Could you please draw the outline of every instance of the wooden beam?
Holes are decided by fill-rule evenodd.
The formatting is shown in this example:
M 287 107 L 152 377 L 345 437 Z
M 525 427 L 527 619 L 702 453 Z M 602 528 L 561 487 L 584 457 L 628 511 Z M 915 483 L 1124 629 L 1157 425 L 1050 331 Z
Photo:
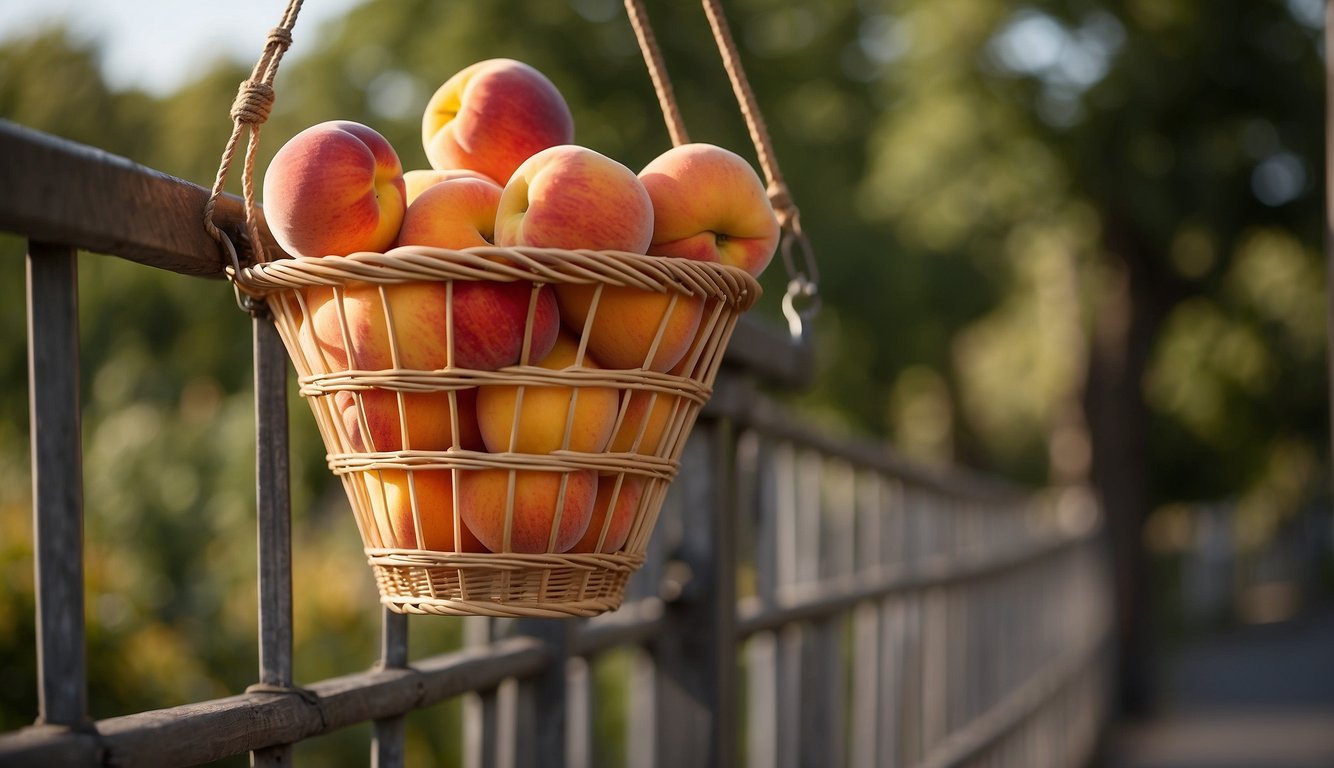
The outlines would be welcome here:
M 154 267 L 189 275 L 221 277 L 227 260 L 203 226 L 203 212 L 210 190 L 104 151 L 21 126 L 10 121 L 0 120 L 0 230 L 12 231 L 33 239 L 60 243 L 83 250 L 117 256 Z M 238 243 L 245 215 L 240 198 L 230 194 L 219 201 L 214 221 Z M 261 220 L 261 232 L 269 247 L 277 249 Z

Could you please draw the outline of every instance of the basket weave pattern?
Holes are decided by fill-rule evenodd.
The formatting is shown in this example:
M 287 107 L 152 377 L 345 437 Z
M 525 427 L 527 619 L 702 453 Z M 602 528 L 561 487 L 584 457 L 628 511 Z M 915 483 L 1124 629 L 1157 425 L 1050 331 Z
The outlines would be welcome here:
M 461 251 L 402 246 L 387 252 L 276 260 L 244 268 L 237 281 L 265 298 L 299 377 L 300 392 L 310 405 L 327 450 L 328 467 L 343 481 L 383 603 L 392 610 L 412 614 L 522 616 L 590 616 L 619 607 L 629 576 L 639 567 L 669 485 L 677 474 L 680 453 L 701 406 L 706 402 L 736 320 L 759 298 L 759 284 L 741 269 L 716 264 L 619 252 L 528 248 L 474 248 Z M 582 342 L 576 364 L 558 370 L 524 363 L 487 371 L 456 366 L 452 345 L 444 366 L 428 370 L 404 366 L 404 348 L 416 341 L 395 329 L 389 289 L 397 285 L 443 284 L 449 297 L 453 286 L 476 282 L 530 284 L 534 295 L 545 286 L 589 286 L 593 297 L 584 328 L 566 328 L 583 339 L 597 316 L 599 296 L 612 289 L 666 297 L 668 307 L 641 367 L 592 367 Z M 634 438 L 599 453 L 564 449 L 544 453 L 492 452 L 467 440 L 459 418 L 479 387 L 511 386 L 520 394 L 550 387 L 567 387 L 575 404 L 584 393 L 615 391 L 619 403 L 615 429 Z M 594 551 L 560 552 L 557 542 L 564 501 L 557 501 L 547 545 L 540 551 L 515 551 L 508 545 L 517 540 L 516 487 L 524 476 L 540 476 L 563 494 L 569 485 L 594 474 L 615 498 L 623 494 L 634 506 L 627 540 L 614 551 L 604 551 L 611 515 L 599 523 Z M 342 335 L 353 338 L 343 304 L 349 292 L 371 289 L 381 296 L 392 366 L 358 369 L 353 355 L 341 361 L 312 338 L 313 297 L 332 295 Z M 505 537 L 499 551 L 470 551 L 460 508 L 460 485 L 487 472 L 501 477 Z M 698 329 L 683 360 L 666 373 L 647 366 L 664 335 L 670 309 L 685 301 L 703 304 Z M 370 435 L 370 398 L 395 406 L 396 428 L 388 446 L 357 438 L 354 433 Z M 649 445 L 647 419 L 633 423 L 632 395 L 664 407 L 666 422 L 655 445 Z M 412 409 L 414 397 L 448 402 L 449 423 L 426 424 Z M 443 336 L 451 339 L 453 307 L 448 301 Z M 530 305 L 524 349 L 531 343 L 534 300 Z M 569 446 L 575 419 L 567 418 L 564 445 Z

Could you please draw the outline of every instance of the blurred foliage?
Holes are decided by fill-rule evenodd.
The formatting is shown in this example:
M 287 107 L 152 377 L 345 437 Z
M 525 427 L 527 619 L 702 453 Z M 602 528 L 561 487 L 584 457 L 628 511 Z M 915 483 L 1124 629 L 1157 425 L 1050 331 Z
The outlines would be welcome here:
M 728 10 L 782 167 L 820 260 L 825 309 L 815 326 L 820 368 L 811 391 L 783 396 L 830 428 L 880 435 L 917 460 L 964 463 L 1032 484 L 1086 470 L 1090 439 L 1080 413 L 1098 317 L 1123 277 L 1108 250 L 1127 240 L 1143 255 L 1149 291 L 1130 295 L 1161 310 L 1142 387 L 1151 438 L 1145 464 L 1155 505 L 1227 498 L 1246 510 L 1256 547 L 1271 523 L 1324 496 L 1328 475 L 1324 283 L 1322 277 L 1320 3 L 1315 0 L 1143 0 L 1116 4 L 1082 0 L 733 1 Z M 91 706 L 95 718 L 233 693 L 254 677 L 253 439 L 249 324 L 226 287 L 86 254 L 79 263 Z M 336 22 L 295 31 L 320 39 L 317 51 L 282 65 L 275 110 L 262 132 L 257 170 L 289 136 L 323 119 L 354 119 L 376 127 L 396 145 L 407 168 L 424 167 L 419 112 L 439 82 L 474 60 L 507 55 L 540 67 L 561 87 L 576 116 L 576 140 L 637 168 L 669 144 L 643 63 L 616 0 L 458 2 L 370 0 Z M 99 74 L 97 44 L 48 28 L 0 49 L 0 117 L 100 148 L 208 187 L 229 129 L 226 112 L 249 63 L 220 66 L 165 98 L 109 90 Z M 312 418 L 292 390 L 297 681 L 333 676 L 372 663 L 378 642 L 375 592 L 341 493 L 329 477 Z M 21 280 L 0 281 L 0 557 L 7 587 L 0 594 L 0 656 L 9 674 L 0 692 L 0 730 L 26 725 L 35 713 L 24 299 Z M 753 153 L 701 14 L 680 4 L 654 4 L 653 19 L 691 138 Z M 442 759 L 459 737 L 456 706 L 413 715 L 409 739 Z M 363 763 L 365 734 L 355 729 L 320 740 L 321 764 Z M 457 645 L 456 622 L 413 622 L 413 653 Z M 758 314 L 774 320 L 786 277 L 776 259 Z M 23 242 L 5 234 L 0 257 L 19 270 Z M 227 189 L 240 192 L 238 167 Z

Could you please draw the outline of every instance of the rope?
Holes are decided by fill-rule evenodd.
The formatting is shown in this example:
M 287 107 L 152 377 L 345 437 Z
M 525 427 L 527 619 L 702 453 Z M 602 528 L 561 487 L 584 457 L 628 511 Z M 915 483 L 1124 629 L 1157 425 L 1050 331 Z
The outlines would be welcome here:
M 226 236 L 213 221 L 216 205 L 224 190 L 228 174 L 238 148 L 242 134 L 248 132 L 242 178 L 246 231 L 257 261 L 263 261 L 263 246 L 258 227 L 258 207 L 254 187 L 254 171 L 260 128 L 270 115 L 275 98 L 273 84 L 282 56 L 292 43 L 292 30 L 304 0 L 290 0 L 278 27 L 270 30 L 264 49 L 249 78 L 241 83 L 229 114 L 233 121 L 233 130 L 224 148 L 216 177 L 204 210 L 204 227 L 215 240 L 223 244 Z M 236 280 L 240 266 L 233 249 L 229 249 L 228 275 L 239 288 L 243 288 Z
M 627 14 L 646 64 L 673 146 L 679 146 L 690 143 L 684 124 L 661 54 L 641 0 L 624 0 Z
M 819 310 L 818 271 L 813 251 L 800 223 L 799 211 L 783 178 L 755 95 L 747 79 L 727 21 L 721 9 L 720 0 L 702 0 L 704 10 L 766 180 L 768 195 L 784 233 L 780 251 L 790 279 L 784 301 L 784 312 L 788 319 L 792 336 L 797 337 L 804 335 L 804 324 Z M 793 253 L 794 246 L 801 251 L 803 266 L 799 268 Z M 799 297 L 807 305 L 801 309 L 795 306 Z
M 744 120 L 753 143 L 768 186 L 770 196 L 782 224 L 786 227 L 788 220 L 796 215 L 796 211 L 776 161 L 769 136 L 755 96 L 742 67 L 738 51 L 731 34 L 729 25 L 722 13 L 718 0 L 703 0 L 703 6 Z

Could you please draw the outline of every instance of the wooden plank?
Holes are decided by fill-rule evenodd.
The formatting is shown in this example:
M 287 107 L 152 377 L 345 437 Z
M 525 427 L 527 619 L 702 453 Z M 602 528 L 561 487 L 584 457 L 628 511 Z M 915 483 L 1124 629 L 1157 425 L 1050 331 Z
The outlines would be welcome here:
M 77 282 L 77 257 L 73 248 L 31 241 L 27 261 L 28 350 L 36 602 L 39 724 L 83 726 L 87 718 L 87 677 L 85 639 L 83 557 L 83 506 Z
M 0 228 L 36 239 L 58 242 L 80 249 L 116 256 L 182 274 L 219 277 L 226 263 L 219 246 L 204 229 L 203 212 L 210 190 L 92 147 L 73 142 L 0 119 Z M 239 245 L 244 219 L 243 207 L 239 198 L 229 194 L 219 201 L 214 221 Z M 275 254 L 279 252 L 261 220 L 261 235 Z

